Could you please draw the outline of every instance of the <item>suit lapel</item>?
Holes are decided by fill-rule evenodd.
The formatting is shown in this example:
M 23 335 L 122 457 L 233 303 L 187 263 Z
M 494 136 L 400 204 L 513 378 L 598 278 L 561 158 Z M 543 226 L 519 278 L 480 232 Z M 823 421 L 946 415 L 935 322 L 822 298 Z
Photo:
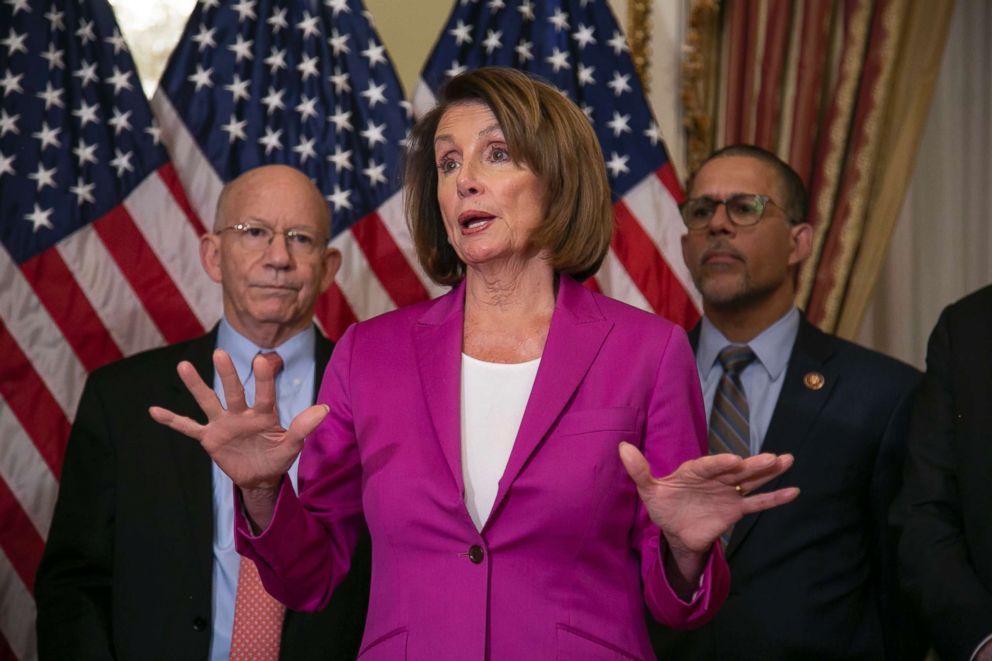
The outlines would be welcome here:
M 598 354 L 613 324 L 603 317 L 590 292 L 569 277 L 561 275 L 557 302 L 538 372 L 506 468 L 500 481 L 492 512 L 496 512 L 512 484 L 571 398 Z
M 189 522 L 197 568 L 203 574 L 206 581 L 212 580 L 213 509 L 212 474 L 210 459 L 197 442 L 163 427 L 167 435 L 174 465 L 173 473 L 180 483 Z M 179 359 L 189 361 L 208 385 L 212 388 L 214 373 L 211 355 L 216 344 L 217 330 L 216 326 L 210 333 L 190 343 L 185 354 Z M 206 419 L 196 402 L 176 373 L 172 372 L 173 400 L 162 405 L 177 414 L 189 417 L 203 423 Z
M 422 389 L 429 414 L 444 456 L 460 495 L 464 499 L 464 486 L 461 465 L 460 390 L 462 338 L 464 309 L 464 282 L 454 290 L 436 300 L 420 318 L 414 328 L 414 343 Z
M 316 402 L 325 369 L 333 350 L 334 343 L 327 339 L 319 329 L 316 329 L 315 348 L 315 367 L 312 402 Z
M 762 446 L 762 451 L 778 454 L 791 453 L 796 456 L 841 377 L 829 360 L 834 352 L 833 338 L 823 333 L 802 318 L 781 391 Z M 727 548 L 727 557 L 731 556 L 762 514 L 756 513 L 745 517 L 735 526 Z M 815 390 L 806 384 L 806 376 L 815 373 L 823 376 L 822 387 Z M 785 476 L 780 476 L 756 491 L 767 492 L 778 488 Z

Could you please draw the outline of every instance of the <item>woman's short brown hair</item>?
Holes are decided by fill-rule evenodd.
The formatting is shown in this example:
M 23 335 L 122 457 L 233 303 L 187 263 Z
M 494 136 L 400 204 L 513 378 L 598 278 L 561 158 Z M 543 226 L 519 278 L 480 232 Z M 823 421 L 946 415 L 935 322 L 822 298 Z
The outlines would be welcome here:
M 448 241 L 437 198 L 438 172 L 434 150 L 434 137 L 441 118 L 453 105 L 480 101 L 491 110 L 503 132 L 512 158 L 532 171 L 544 185 L 545 220 L 530 239 L 537 248 L 548 251 L 554 269 L 582 281 L 597 271 L 609 247 L 613 229 L 612 202 L 601 149 L 590 123 L 582 111 L 555 88 L 514 69 L 498 67 L 485 67 L 456 76 L 442 89 L 437 106 L 417 122 L 411 134 L 406 163 L 406 206 L 408 221 L 422 267 L 433 280 L 440 284 L 455 284 L 464 277 L 465 267 Z

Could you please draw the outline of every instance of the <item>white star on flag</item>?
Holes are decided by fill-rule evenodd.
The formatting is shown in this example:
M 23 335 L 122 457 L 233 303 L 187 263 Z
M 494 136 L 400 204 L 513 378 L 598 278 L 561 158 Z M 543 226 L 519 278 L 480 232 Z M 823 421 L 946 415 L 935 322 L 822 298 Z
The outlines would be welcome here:
M 39 204 L 35 204 L 33 212 L 25 216 L 28 221 L 32 223 L 34 232 L 38 232 L 41 228 L 52 229 L 53 227 L 50 218 L 53 212 L 53 209 L 42 209 Z
M 39 162 L 38 167 L 36 171 L 27 175 L 28 178 L 36 181 L 37 188 L 37 192 L 41 192 L 45 186 L 55 187 L 54 175 L 56 174 L 56 167 L 46 169 L 43 164 Z

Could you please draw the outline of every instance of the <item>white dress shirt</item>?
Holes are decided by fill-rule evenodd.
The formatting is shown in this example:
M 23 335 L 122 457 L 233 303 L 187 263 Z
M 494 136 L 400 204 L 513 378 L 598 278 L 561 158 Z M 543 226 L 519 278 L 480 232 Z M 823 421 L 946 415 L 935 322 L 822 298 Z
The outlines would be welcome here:
M 480 361 L 463 353 L 461 373 L 461 402 L 462 466 L 466 506 L 477 529 L 481 531 L 491 512 L 498 490 L 500 480 L 505 470 L 538 370 L 540 358 L 520 364 L 505 364 Z

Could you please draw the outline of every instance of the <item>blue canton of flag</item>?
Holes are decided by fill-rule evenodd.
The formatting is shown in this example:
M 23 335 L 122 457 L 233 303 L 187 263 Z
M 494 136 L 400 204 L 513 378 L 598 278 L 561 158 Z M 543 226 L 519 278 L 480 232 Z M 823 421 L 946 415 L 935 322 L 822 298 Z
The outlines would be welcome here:
M 128 50 L 106 0 L 4 0 L 0 5 L 0 283 L 0 535 L 0 658 L 35 659 L 33 582 L 50 524 L 68 432 L 87 374 L 105 363 L 151 347 L 197 335 L 218 317 L 219 298 L 197 267 L 193 272 L 175 254 L 187 252 L 196 260 L 196 237 L 202 228 L 187 214 L 188 204 L 163 147 Z
M 684 230 L 677 205 L 682 193 L 629 54 L 629 48 L 606 0 L 562 0 L 558 2 L 527 0 L 462 0 L 457 3 L 423 71 L 413 102 L 418 117 L 432 107 L 438 90 L 448 79 L 466 70 L 489 65 L 508 66 L 524 70 L 556 86 L 585 112 L 599 138 L 614 196 L 617 227 L 610 253 L 591 287 L 644 309 L 652 310 L 688 327 L 699 319 L 697 296 L 681 256 L 680 237 Z
M 134 71 L 133 63 L 107 2 L 71 2 L 49 3 L 21 1 L 0 5 L 0 25 L 8 26 L 0 41 L 0 87 L 4 96 L 0 108 L 0 196 L 3 200 L 2 244 L 19 264 L 57 243 L 60 239 L 102 216 L 133 190 L 149 174 L 167 161 L 166 151 L 158 144 L 150 110 Z
M 171 59 L 153 103 L 181 177 L 200 216 L 210 222 L 221 185 L 246 170 L 265 163 L 287 163 L 307 173 L 324 194 L 332 210 L 333 244 L 343 252 L 343 265 L 336 284 L 318 306 L 317 318 L 333 338 L 349 323 L 428 296 L 433 289 L 416 264 L 402 214 L 400 161 L 412 116 L 391 63 L 361 1 L 352 0 L 239 0 L 235 2 L 200 0 Z

